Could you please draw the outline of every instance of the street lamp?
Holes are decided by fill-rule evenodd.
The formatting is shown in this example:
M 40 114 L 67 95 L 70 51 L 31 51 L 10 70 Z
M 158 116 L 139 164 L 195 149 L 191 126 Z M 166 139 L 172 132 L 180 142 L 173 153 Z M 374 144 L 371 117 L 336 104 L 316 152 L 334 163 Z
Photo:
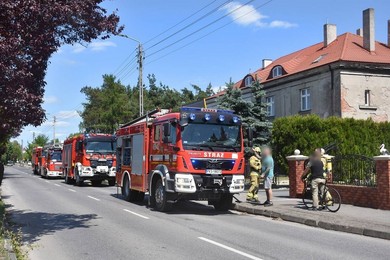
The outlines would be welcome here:
M 144 113 L 144 106 L 143 87 L 142 79 L 143 75 L 143 52 L 142 43 L 138 40 L 124 34 L 117 35 L 134 41 L 138 43 L 138 48 L 137 61 L 139 68 L 138 86 L 139 88 L 139 114 L 141 117 Z

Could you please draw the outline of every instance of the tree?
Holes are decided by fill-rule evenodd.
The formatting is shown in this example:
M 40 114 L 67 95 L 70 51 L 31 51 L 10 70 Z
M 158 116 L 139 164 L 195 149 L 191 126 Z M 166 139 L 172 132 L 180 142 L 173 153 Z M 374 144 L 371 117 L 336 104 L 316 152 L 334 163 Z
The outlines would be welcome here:
M 10 161 L 10 160 L 15 162 L 22 159 L 22 150 L 20 145 L 16 140 L 11 142 L 11 141 L 7 143 L 6 150 L 6 151 L 2 156 L 2 161 L 5 162 Z
M 46 145 L 49 141 L 49 137 L 43 134 L 38 134 L 33 141 L 27 145 L 26 151 L 25 155 L 27 160 L 31 160 L 32 156 L 32 151 L 34 147 L 40 146 L 42 147 Z
M 80 92 L 86 95 L 87 102 L 83 103 L 84 109 L 80 113 L 82 120 L 81 127 L 86 129 L 87 132 L 92 131 L 106 133 L 114 133 L 121 123 L 125 123 L 131 119 L 132 114 L 130 111 L 130 99 L 127 91 L 128 89 L 118 81 L 116 79 L 113 75 L 103 75 L 103 86 L 95 88 L 88 86 L 82 88 Z
M 5 143 L 10 137 L 18 134 L 23 127 L 30 124 L 36 126 L 40 125 L 45 118 L 45 112 L 41 105 L 43 100 L 45 82 L 44 79 L 49 59 L 54 52 L 63 44 L 88 43 L 100 36 L 103 40 L 111 34 L 119 34 L 124 28 L 118 26 L 119 18 L 115 13 L 109 14 L 100 5 L 103 0 L 70 0 L 66 1 L 36 0 L 23 1 L 19 0 L 1 0 L 0 5 L 0 111 L 0 145 Z
M 230 80 L 226 85 L 225 93 L 218 98 L 218 104 L 220 108 L 227 109 L 234 111 L 236 114 L 241 116 L 242 122 L 244 129 L 250 127 L 254 130 L 254 134 L 253 145 L 258 146 L 268 144 L 270 137 L 270 132 L 272 124 L 266 120 L 266 105 L 263 100 L 265 95 L 265 92 L 259 82 L 256 80 L 252 87 L 253 101 L 243 98 L 241 89 L 234 86 L 234 83 Z M 244 140 L 247 147 L 248 141 L 246 136 Z

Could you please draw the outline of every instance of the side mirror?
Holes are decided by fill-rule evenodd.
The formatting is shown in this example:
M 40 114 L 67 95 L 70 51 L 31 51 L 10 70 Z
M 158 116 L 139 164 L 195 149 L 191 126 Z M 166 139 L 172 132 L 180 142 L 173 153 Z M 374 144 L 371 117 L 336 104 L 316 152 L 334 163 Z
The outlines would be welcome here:
M 248 128 L 247 130 L 248 146 L 251 147 L 253 146 L 253 130 L 252 128 Z
M 164 137 L 169 137 L 171 134 L 171 125 L 167 123 L 168 124 L 164 124 L 164 131 L 163 129 L 164 133 Z
M 83 141 L 80 140 L 76 142 L 76 151 L 81 151 L 83 146 Z

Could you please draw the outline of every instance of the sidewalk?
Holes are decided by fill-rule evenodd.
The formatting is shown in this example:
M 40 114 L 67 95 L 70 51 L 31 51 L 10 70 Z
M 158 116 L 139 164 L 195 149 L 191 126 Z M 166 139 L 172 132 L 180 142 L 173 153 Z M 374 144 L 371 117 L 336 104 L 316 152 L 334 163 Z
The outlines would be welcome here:
M 316 212 L 308 210 L 303 204 L 301 199 L 289 198 L 287 189 L 274 190 L 274 198 L 273 200 L 274 206 L 270 207 L 265 207 L 262 205 L 256 205 L 245 202 L 246 198 L 246 193 L 242 193 L 235 197 L 241 201 L 233 203 L 233 209 L 241 212 L 275 218 L 321 228 L 326 229 L 362 235 L 390 240 L 390 211 L 359 207 L 345 204 L 342 204 L 340 209 L 337 213 L 333 213 L 326 210 Z M 264 190 L 259 190 L 259 197 L 261 202 L 265 202 L 265 194 Z

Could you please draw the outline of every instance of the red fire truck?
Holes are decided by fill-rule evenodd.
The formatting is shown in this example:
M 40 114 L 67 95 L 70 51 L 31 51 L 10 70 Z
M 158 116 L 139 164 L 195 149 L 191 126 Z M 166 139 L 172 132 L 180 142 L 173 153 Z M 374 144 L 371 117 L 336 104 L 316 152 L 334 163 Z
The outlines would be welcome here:
M 168 211 L 173 202 L 181 199 L 194 200 L 206 200 L 218 210 L 228 210 L 231 206 L 233 194 L 244 191 L 244 160 L 243 135 L 240 118 L 230 111 L 209 109 L 191 108 L 181 108 L 180 112 L 172 113 L 167 110 L 156 110 L 142 117 L 122 126 L 117 132 L 117 169 L 116 180 L 125 199 L 129 201 L 140 201 L 144 199 L 145 192 L 149 192 L 149 205 L 160 211 Z
M 44 177 L 59 177 L 63 176 L 62 171 L 62 145 L 58 144 L 48 144 L 43 147 L 43 153 L 45 156 L 45 162 L 42 166 L 42 170 L 40 172 L 41 176 Z
M 42 154 L 43 148 L 38 146 L 39 147 L 34 147 L 32 153 L 32 165 L 33 173 L 36 175 L 40 174 L 42 158 Z
M 64 141 L 62 157 L 63 165 L 63 175 L 67 184 L 76 183 L 76 185 L 81 186 L 85 180 L 90 180 L 93 185 L 99 185 L 104 180 L 108 180 L 110 186 L 115 185 L 115 167 L 116 163 L 115 154 L 115 136 L 107 134 L 80 134 L 67 139 Z

